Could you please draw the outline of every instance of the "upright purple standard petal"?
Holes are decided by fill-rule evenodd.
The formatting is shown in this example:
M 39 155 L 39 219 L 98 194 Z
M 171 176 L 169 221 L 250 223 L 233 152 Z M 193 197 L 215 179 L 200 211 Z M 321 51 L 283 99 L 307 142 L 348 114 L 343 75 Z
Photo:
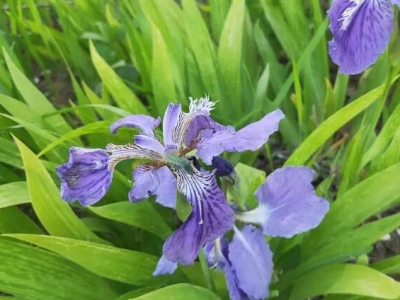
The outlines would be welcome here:
M 250 225 L 247 225 L 240 231 L 234 227 L 235 233 L 232 241 L 229 246 L 229 260 L 232 266 L 237 284 L 240 290 L 244 292 L 250 299 L 263 299 L 267 297 L 269 293 L 269 289 L 268 288 L 271 280 L 273 267 L 272 253 L 266 243 L 262 232 L 258 229 Z M 228 275 L 227 277 L 229 287 Z M 237 294 L 236 290 L 233 291 Z
M 61 198 L 67 201 L 79 201 L 84 206 L 92 205 L 101 199 L 109 189 L 112 178 L 112 171 L 110 171 L 108 166 L 109 156 L 106 151 L 99 149 L 86 149 L 74 147 L 70 149 L 69 162 L 56 168 L 57 174 L 61 181 Z
M 202 246 L 207 243 L 221 236 L 231 229 L 234 223 L 233 213 L 226 200 L 222 192 L 219 188 L 215 180 L 214 173 L 202 173 L 194 169 L 192 174 L 188 174 L 182 169 L 177 168 L 178 186 L 178 190 L 184 194 L 190 202 L 192 206 L 192 212 L 188 218 L 168 239 L 164 245 L 163 252 L 167 259 L 171 261 L 183 264 L 193 264 Z
M 173 137 L 174 128 L 176 127 L 181 111 L 181 106 L 179 103 L 175 105 L 171 103 L 168 106 L 164 116 L 163 123 L 163 131 L 164 143 L 166 147 L 167 147 L 171 146 L 176 144 L 175 143 Z
M 392 5 L 390 0 L 335 0 L 328 12 L 330 20 L 330 29 L 334 38 L 329 43 L 329 52 L 332 59 L 335 63 L 339 65 L 339 71 L 346 74 L 356 74 L 360 73 L 375 62 L 380 54 L 384 52 L 388 45 L 393 27 L 393 12 Z
M 268 114 L 260 120 L 245 127 L 238 131 L 235 131 L 233 127 L 226 127 L 224 130 L 218 131 L 208 138 L 203 138 L 197 145 L 197 151 L 196 156 L 200 157 L 206 164 L 211 164 L 213 157 L 218 155 L 225 151 L 230 152 L 241 152 L 249 150 L 255 151 L 265 144 L 271 134 L 278 130 L 279 122 L 284 116 L 281 110 L 278 109 Z
M 128 116 L 120 119 L 118 120 L 110 126 L 110 130 L 114 135 L 118 129 L 122 127 L 137 128 L 141 129 L 141 134 L 146 135 L 152 137 L 154 137 L 154 131 L 158 126 L 160 124 L 161 120 L 159 117 L 156 119 L 152 117 L 144 115 L 131 115 L 133 116 Z
M 169 274 L 173 274 L 177 268 L 178 266 L 176 262 L 172 262 L 167 259 L 164 255 L 162 255 L 156 267 L 156 269 L 153 273 L 153 277 L 154 276 Z
M 309 230 L 319 225 L 329 208 L 329 203 L 323 198 L 317 196 L 311 183 L 313 176 L 313 171 L 306 167 L 285 167 L 275 171 L 267 177 L 266 182 L 258 188 L 255 194 L 258 199 L 259 203 L 258 207 L 250 212 L 237 213 L 237 218 L 245 222 L 256 223 L 261 224 L 264 234 L 271 236 L 277 236 L 289 238 L 295 235 Z
M 196 140 L 194 139 L 205 137 L 209 137 L 216 132 L 225 129 L 225 126 L 222 125 L 214 121 L 211 117 L 203 115 L 202 115 L 195 117 L 191 122 L 189 126 L 184 140 L 186 145 L 190 145 L 191 141 Z
M 167 166 L 156 169 L 151 165 L 143 164 L 134 170 L 132 174 L 134 179 L 134 185 L 128 196 L 130 201 L 135 202 L 139 202 L 147 198 L 152 195 L 156 195 L 156 202 L 157 202 L 167 207 L 176 208 L 176 195 L 177 191 L 176 180 L 174 176 Z
M 173 128 L 172 134 L 168 139 L 173 140 L 174 144 L 178 146 L 179 149 L 185 148 L 185 145 L 189 145 L 184 143 L 187 139 L 188 133 L 191 135 L 196 134 L 193 132 L 188 132 L 192 122 L 194 120 L 201 116 L 210 117 L 210 112 L 214 107 L 215 103 L 209 100 L 209 96 L 203 98 L 195 99 L 189 98 L 190 100 L 189 112 L 185 113 L 179 110 L 179 116 Z M 165 143 L 167 146 L 167 139 L 165 139 Z

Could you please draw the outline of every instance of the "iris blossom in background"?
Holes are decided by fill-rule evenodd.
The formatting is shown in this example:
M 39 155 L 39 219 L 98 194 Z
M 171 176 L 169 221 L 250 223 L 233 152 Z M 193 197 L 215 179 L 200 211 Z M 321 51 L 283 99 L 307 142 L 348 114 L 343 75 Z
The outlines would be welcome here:
M 194 155 L 206 164 L 219 163 L 218 155 L 224 152 L 239 152 L 258 149 L 265 144 L 271 134 L 276 131 L 283 114 L 279 109 L 268 114 L 260 120 L 237 131 L 231 126 L 224 126 L 214 121 L 209 115 L 215 104 L 206 97 L 191 101 L 188 113 L 182 112 L 180 104 L 169 104 L 163 119 L 163 144 L 156 135 L 155 131 L 162 119 L 143 115 L 132 115 L 116 121 L 110 128 L 113 134 L 121 127 L 137 128 L 140 132 L 134 138 L 134 142 L 123 145 L 108 144 L 105 150 L 95 149 L 71 148 L 69 162 L 57 167 L 57 174 L 61 181 L 61 198 L 67 201 L 79 201 L 84 207 L 97 202 L 105 195 L 111 184 L 114 167 L 119 162 L 126 159 L 143 159 L 143 163 L 133 171 L 134 185 L 127 196 L 131 202 L 141 201 L 152 195 L 156 195 L 156 201 L 168 207 L 175 208 L 177 191 L 181 192 L 191 205 L 192 211 L 187 219 L 166 241 L 163 248 L 163 254 L 155 274 L 160 274 L 173 270 L 177 264 L 192 264 L 203 246 L 221 237 L 234 226 L 234 213 L 217 183 L 214 174 L 216 170 L 209 172 L 201 169 L 196 160 L 189 154 L 195 151 Z
M 394 14 L 392 4 L 400 6 L 400 0 L 334 0 L 331 7 L 328 11 L 328 15 L 330 19 L 330 29 L 334 38 L 329 43 L 329 53 L 334 63 L 339 64 L 339 72 L 347 74 L 359 74 L 375 62 L 388 46 L 394 23 Z

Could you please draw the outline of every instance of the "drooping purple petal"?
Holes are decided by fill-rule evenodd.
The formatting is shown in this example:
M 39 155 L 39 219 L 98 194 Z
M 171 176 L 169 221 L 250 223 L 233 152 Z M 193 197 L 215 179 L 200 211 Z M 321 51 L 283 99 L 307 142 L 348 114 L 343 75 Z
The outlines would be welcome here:
M 228 260 L 228 241 L 224 238 L 215 240 L 213 243 L 207 243 L 204 248 L 205 255 L 209 266 L 215 268 L 220 271 L 223 271 L 225 274 L 227 285 L 230 297 L 231 300 L 247 300 L 249 299 L 245 293 L 238 288 L 238 283 L 235 272 L 231 264 Z
M 202 173 L 193 168 L 193 174 L 188 174 L 182 169 L 176 167 L 178 190 L 184 194 L 192 205 L 192 211 L 188 218 L 168 239 L 165 243 L 163 250 L 164 254 L 168 260 L 184 264 L 193 264 L 202 246 L 221 236 L 231 229 L 234 223 L 233 211 L 229 206 L 222 192 L 219 188 L 215 180 L 214 173 Z
M 339 72 L 347 74 L 356 74 L 360 73 L 374 63 L 380 55 L 384 52 L 388 45 L 393 27 L 393 12 L 392 5 L 390 0 L 335 0 L 328 12 L 330 20 L 330 29 L 334 38 L 329 43 L 329 52 L 332 59 L 335 63 L 339 65 Z
M 225 264 L 224 263 L 223 270 L 225 274 L 226 281 L 229 294 L 231 300 L 247 300 L 250 298 L 239 288 L 238 283 L 238 279 L 234 270 L 232 266 L 229 262 Z M 252 274 L 248 276 L 255 276 Z
M 174 133 L 174 129 L 176 128 L 180 113 L 181 113 L 181 107 L 180 103 L 179 103 L 175 105 L 171 103 L 170 103 L 167 108 L 164 116 L 163 123 L 163 131 L 164 143 L 166 147 L 169 147 L 173 145 L 176 145 L 174 139 L 173 140 Z
M 223 131 L 218 131 L 208 138 L 203 138 L 197 145 L 197 151 L 196 155 L 202 159 L 207 164 L 211 164 L 213 157 L 217 156 L 223 152 L 241 152 L 249 150 L 255 151 L 265 144 L 271 134 L 278 130 L 279 122 L 284 116 L 281 110 L 278 109 L 268 114 L 260 120 L 245 127 L 238 131 L 235 131 L 233 127 L 226 127 Z
M 229 252 L 228 256 L 234 273 L 229 275 L 233 277 L 230 279 L 227 277 L 228 286 L 233 285 L 232 283 L 236 282 L 240 290 L 244 292 L 250 299 L 263 299 L 267 297 L 269 293 L 269 289 L 268 289 L 271 279 L 273 267 L 272 254 L 267 244 L 261 231 L 258 229 L 250 225 L 246 225 L 240 232 L 235 226 L 234 229 L 235 233 L 232 241 L 229 245 Z M 228 283 L 232 281 L 231 285 Z
M 156 201 L 166 207 L 169 207 L 174 209 L 176 208 L 177 188 L 177 182 L 175 177 L 166 165 L 157 170 L 157 173 L 160 181 L 160 185 L 158 189 L 155 194 L 156 194 Z
M 57 174 L 61 181 L 61 198 L 67 201 L 79 201 L 81 205 L 86 206 L 94 204 L 104 196 L 110 187 L 112 179 L 112 169 L 108 167 L 109 157 L 107 152 L 101 149 L 87 149 L 75 147 L 70 148 L 70 155 L 68 163 L 61 165 L 56 168 Z
M 176 262 L 172 262 L 167 259 L 163 254 L 157 264 L 156 269 L 153 273 L 153 276 L 157 276 L 167 274 L 173 274 L 177 268 L 178 266 Z
M 177 188 L 176 179 L 167 166 L 162 167 L 157 169 L 153 166 L 148 164 L 143 164 L 134 170 L 132 174 L 134 181 L 134 185 L 128 195 L 129 200 L 133 202 L 140 202 L 152 195 L 156 195 L 156 201 L 164 206 L 172 208 L 176 208 L 176 200 Z
M 134 186 L 130 191 L 128 195 L 129 200 L 133 202 L 139 202 L 147 198 L 155 193 L 158 189 L 160 185 L 160 180 L 156 171 L 152 166 L 144 164 L 138 167 L 134 170 L 132 174 L 134 181 Z
M 144 115 L 131 115 L 133 116 L 128 116 L 120 119 L 113 123 L 110 127 L 110 130 L 114 135 L 118 129 L 122 127 L 137 128 L 141 129 L 141 134 L 146 135 L 151 137 L 155 137 L 154 132 L 155 129 L 157 128 L 161 121 L 160 116 L 156 119 L 152 117 Z
M 264 184 L 259 187 L 255 194 L 258 199 L 259 203 L 258 207 L 254 210 L 237 214 L 237 218 L 245 222 L 256 223 L 261 224 L 264 234 L 271 236 L 277 236 L 289 238 L 295 235 L 309 230 L 319 225 L 329 208 L 329 203 L 323 198 L 317 196 L 311 183 L 313 176 L 313 172 L 310 168 L 289 166 L 278 169 L 268 176 Z

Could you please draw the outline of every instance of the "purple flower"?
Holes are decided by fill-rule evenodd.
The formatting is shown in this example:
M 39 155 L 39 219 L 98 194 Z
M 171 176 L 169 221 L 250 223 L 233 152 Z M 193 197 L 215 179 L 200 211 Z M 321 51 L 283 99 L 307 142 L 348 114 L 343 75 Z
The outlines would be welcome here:
M 299 167 L 289 166 L 277 170 L 268 176 L 264 184 L 259 187 L 255 194 L 259 202 L 258 207 L 250 211 L 237 213 L 236 218 L 244 222 L 260 224 L 264 234 L 275 237 L 276 236 L 289 238 L 295 235 L 312 229 L 319 225 L 329 208 L 329 203 L 323 198 L 317 196 L 311 183 L 314 174 L 312 170 L 306 167 Z
M 134 115 L 120 119 L 110 127 L 112 134 L 122 127 L 139 128 L 139 134 L 135 136 L 134 143 L 120 145 L 108 144 L 105 150 L 91 150 L 79 149 L 79 160 L 71 149 L 70 161 L 57 169 L 62 182 L 61 197 L 67 201 L 77 200 L 83 205 L 91 205 L 102 198 L 110 186 L 112 171 L 117 163 L 126 159 L 141 159 L 146 160 L 133 173 L 134 185 L 128 196 L 132 202 L 142 201 L 152 195 L 156 195 L 156 201 L 168 207 L 175 208 L 177 190 L 184 194 L 192 207 L 192 211 L 187 219 L 165 242 L 163 250 L 164 254 L 155 273 L 160 274 L 171 271 L 174 263 L 193 264 L 202 246 L 222 236 L 234 226 L 234 214 L 217 184 L 214 173 L 205 171 L 199 168 L 197 160 L 188 155 L 193 152 L 207 164 L 211 164 L 214 157 L 224 152 L 255 150 L 261 147 L 272 133 L 278 129 L 278 125 L 284 114 L 279 110 L 272 112 L 259 121 L 236 131 L 231 126 L 225 127 L 211 119 L 210 112 L 215 105 L 207 97 L 190 101 L 189 113 L 182 112 L 180 104 L 169 104 L 163 118 L 163 144 L 159 140 L 154 132 L 161 120 L 142 115 Z
M 269 293 L 268 287 L 271 280 L 273 267 L 272 254 L 267 244 L 261 231 L 252 225 L 246 225 L 240 230 L 234 227 L 234 235 L 232 240 L 229 244 L 226 239 L 219 239 L 205 246 L 205 250 L 206 256 L 209 266 L 222 270 L 225 274 L 231 300 L 259 299 L 263 299 L 267 297 Z
M 393 29 L 393 13 L 392 4 L 400 5 L 400 0 L 334 0 L 332 6 L 328 11 L 330 22 L 330 29 L 334 38 L 329 43 L 329 52 L 332 59 L 335 63 L 339 65 L 339 71 L 346 74 L 356 74 L 360 73 L 374 63 L 377 59 L 386 49 L 390 40 L 390 36 Z
M 246 225 L 240 230 L 234 227 L 234 236 L 230 243 L 224 238 L 219 238 L 212 243 L 208 243 L 204 248 L 207 260 L 209 265 L 218 269 L 225 273 L 228 289 L 232 300 L 261 299 L 268 297 L 269 292 L 268 287 L 271 280 L 273 268 L 272 253 L 264 239 L 264 235 L 283 237 L 289 237 L 309 230 L 317 226 L 322 220 L 329 208 L 328 202 L 324 199 L 317 196 L 311 184 L 313 171 L 306 167 L 286 167 L 273 171 L 255 193 L 260 205 L 256 209 L 246 212 L 236 213 L 235 218 L 243 222 L 261 224 L 262 230 L 250 225 Z
M 63 199 L 67 201 L 79 201 L 82 205 L 87 206 L 95 203 L 105 195 L 110 186 L 112 178 L 112 172 L 108 169 L 109 157 L 107 152 L 101 149 L 86 149 L 74 147 L 70 149 L 70 155 L 69 162 L 56 168 L 56 172 L 62 183 L 61 186 L 61 194 Z

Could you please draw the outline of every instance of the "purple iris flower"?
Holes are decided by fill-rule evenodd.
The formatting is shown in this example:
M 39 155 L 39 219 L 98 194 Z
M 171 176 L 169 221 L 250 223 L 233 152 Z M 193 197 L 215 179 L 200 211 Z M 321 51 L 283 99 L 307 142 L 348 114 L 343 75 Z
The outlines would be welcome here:
M 247 223 L 258 224 L 261 229 L 252 225 L 245 225 L 241 230 L 233 226 L 234 235 L 230 243 L 226 237 L 222 236 L 204 246 L 205 253 L 209 266 L 224 272 L 231 300 L 262 299 L 268 297 L 269 293 L 268 287 L 272 277 L 273 268 L 272 253 L 266 241 L 265 236 L 290 238 L 295 235 L 312 229 L 319 225 L 329 208 L 329 203 L 323 198 L 317 196 L 311 183 L 313 176 L 313 171 L 306 167 L 290 167 L 281 168 L 271 173 L 255 193 L 258 200 L 258 206 L 253 210 L 235 213 L 235 219 Z M 171 266 L 171 262 L 160 260 L 155 275 L 175 272 L 176 266 Z
M 400 6 L 400 0 L 334 0 L 332 6 L 328 11 L 330 22 L 330 29 L 334 38 L 329 43 L 329 52 L 332 59 L 336 64 L 340 66 L 339 71 L 346 74 L 357 74 L 362 72 L 376 61 L 380 54 L 384 52 L 389 43 L 394 21 L 394 16 L 392 4 Z
M 112 134 L 122 127 L 139 128 L 139 134 L 134 137 L 134 142 L 123 145 L 108 144 L 105 150 L 99 149 L 88 150 L 80 148 L 71 148 L 69 162 L 58 167 L 56 172 L 61 180 L 61 198 L 67 201 L 79 201 L 83 206 L 92 205 L 101 199 L 110 187 L 114 167 L 119 162 L 126 159 L 144 159 L 143 163 L 133 171 L 134 185 L 127 196 L 131 202 L 141 201 L 152 195 L 156 195 L 156 201 L 165 206 L 175 208 L 177 191 L 181 192 L 191 205 L 192 211 L 187 219 L 166 241 L 163 248 L 163 255 L 155 274 L 172 272 L 178 263 L 185 264 L 193 264 L 202 246 L 222 236 L 234 226 L 234 214 L 216 181 L 214 174 L 216 170 L 209 172 L 202 170 L 189 155 L 194 155 L 201 159 L 205 164 L 220 163 L 215 157 L 224 152 L 239 152 L 258 149 L 266 142 L 271 134 L 276 131 L 283 114 L 279 109 L 267 114 L 264 118 L 237 131 L 231 126 L 226 127 L 214 121 L 209 115 L 215 104 L 206 97 L 194 100 L 190 99 L 189 113 L 182 112 L 180 104 L 169 104 L 163 118 L 163 144 L 156 135 L 155 131 L 162 119 L 141 115 L 134 115 L 122 118 L 110 126 Z

